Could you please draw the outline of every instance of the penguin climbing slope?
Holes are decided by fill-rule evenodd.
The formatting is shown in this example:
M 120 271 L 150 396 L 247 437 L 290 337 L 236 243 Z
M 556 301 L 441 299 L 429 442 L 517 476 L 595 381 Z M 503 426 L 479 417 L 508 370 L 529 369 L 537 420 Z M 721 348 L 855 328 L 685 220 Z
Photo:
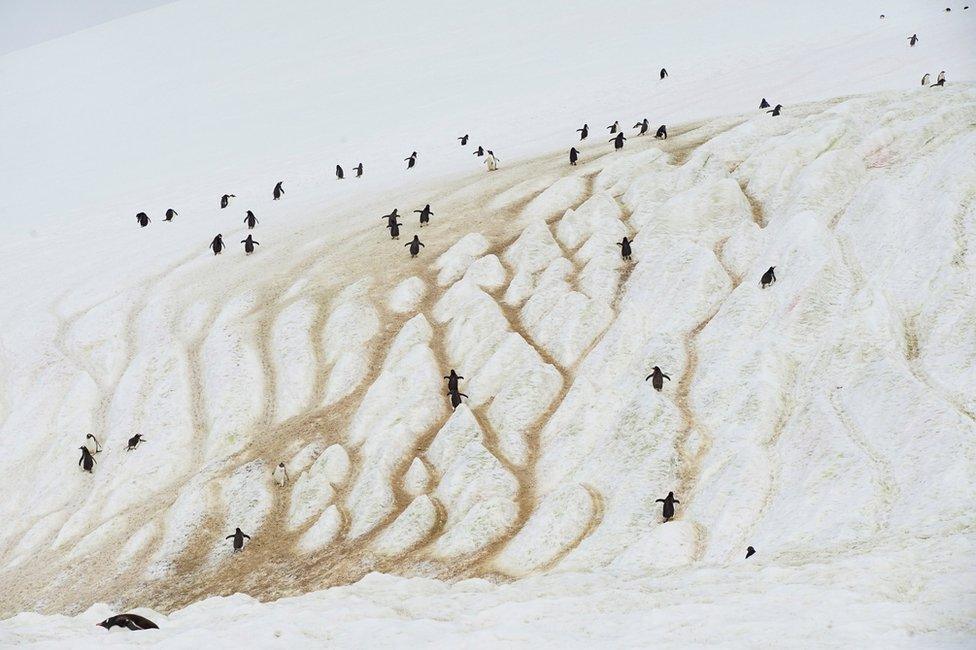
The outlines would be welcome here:
M 632 128 L 639 129 L 639 133 L 636 135 L 640 136 L 644 135 L 648 132 L 649 126 L 649 122 L 646 118 L 636 124 Z
M 354 168 L 356 172 L 356 178 L 359 178 L 363 176 L 363 172 L 364 170 L 363 165 L 361 162 L 355 167 Z
M 126 451 L 131 451 L 137 448 L 140 443 L 146 441 L 141 434 L 137 434 L 128 439 Z
M 407 163 L 407 169 L 411 169 L 415 166 L 417 158 L 417 153 L 415 150 L 411 155 L 404 159 Z
M 779 116 L 782 108 L 782 104 L 778 104 L 772 109 L 767 111 L 767 113 L 771 114 L 773 116 Z
M 762 275 L 760 283 L 763 289 L 772 284 L 776 282 L 776 277 L 774 271 L 775 267 L 772 266 Z
M 273 187 L 273 200 L 279 200 L 284 193 L 283 187 L 282 186 L 284 182 L 280 181 Z
M 770 107 L 770 105 L 766 99 L 767 98 L 762 98 L 759 108 L 761 109 L 765 109 Z
M 626 139 L 622 132 L 618 132 L 615 137 L 610 139 L 608 142 L 613 142 L 615 151 L 621 150 L 624 146 L 624 142 Z
M 908 38 L 909 43 L 910 47 L 914 47 L 918 40 L 917 34 L 914 34 Z
M 426 204 L 422 210 L 414 210 L 413 212 L 419 214 L 420 228 L 427 224 L 429 224 L 430 218 L 433 214 L 430 208 L 430 204 Z
M 222 234 L 218 234 L 213 240 L 210 245 L 211 250 L 213 251 L 214 255 L 219 255 L 224 250 L 225 246 L 222 238 Z
M 466 134 L 456 139 L 460 141 L 460 146 L 466 146 L 469 137 L 468 134 Z
M 93 467 L 96 461 L 86 446 L 79 447 L 82 453 L 79 461 L 79 465 L 85 472 L 92 473 Z
M 631 260 L 632 251 L 631 244 L 634 239 L 633 238 L 629 239 L 626 235 L 621 242 L 617 242 L 617 245 L 621 247 L 621 251 L 622 259 L 627 260 Z
M 580 141 L 585 140 L 588 136 L 588 124 L 584 124 L 582 128 L 575 130 L 580 133 Z
M 260 245 L 258 241 L 253 240 L 252 234 L 248 234 L 247 238 L 245 240 L 241 240 L 241 242 L 244 246 L 245 254 L 249 255 L 255 251 L 254 246 Z
M 655 138 L 662 139 L 666 140 L 668 136 L 667 133 L 666 125 L 661 125 L 657 130 L 656 135 L 655 133 Z
M 101 445 L 97 440 L 94 435 L 90 433 L 86 435 L 86 440 L 85 445 L 88 449 L 91 454 L 95 454 L 100 453 L 101 449 Z
M 409 246 L 410 253 L 412 258 L 418 256 L 416 255 L 420 252 L 420 248 L 425 246 L 419 239 L 419 235 L 414 235 L 413 239 L 404 246 Z
M 473 153 L 473 155 L 480 157 L 484 156 L 485 152 L 482 146 L 479 145 L 477 149 Z
M 254 228 L 258 224 L 258 220 L 251 210 L 247 210 L 244 222 L 248 229 L 250 230 Z
M 453 368 L 449 375 L 442 377 L 448 381 L 448 390 L 451 392 L 456 392 L 458 389 L 458 380 L 465 378 L 457 374 Z
M 576 166 L 578 159 L 579 155 L 579 151 L 574 147 L 570 149 L 569 156 L 571 166 Z
M 651 374 L 646 377 L 644 381 L 652 380 L 652 387 L 659 392 L 663 389 L 663 378 L 671 382 L 671 378 L 661 370 L 658 366 L 654 366 Z
M 664 67 L 660 71 L 660 79 L 662 80 L 669 76 L 668 73 Z
M 386 227 L 390 229 L 391 238 L 395 240 L 399 239 L 399 228 L 401 224 L 394 220 L 388 223 Z
M 242 550 L 244 546 L 244 538 L 251 539 L 249 535 L 245 534 L 238 526 L 233 534 L 227 536 L 225 539 L 233 539 L 233 552 L 238 552 Z
M 606 127 L 611 135 L 615 134 L 618 132 L 619 128 L 619 121 L 615 120 L 613 124 Z
M 748 545 L 746 555 L 746 559 L 747 559 L 756 553 L 754 547 Z
M 337 180 L 341 180 L 344 179 L 344 174 L 343 170 L 341 166 L 337 164 L 336 167 L 336 176 Z
M 453 411 L 462 403 L 461 397 L 467 398 L 468 396 L 457 389 L 447 392 L 450 398 Z
M 675 513 L 674 504 L 681 502 L 674 498 L 674 493 L 670 491 L 665 499 L 658 499 L 655 501 L 663 503 L 663 516 L 664 522 L 668 522 L 673 518 Z

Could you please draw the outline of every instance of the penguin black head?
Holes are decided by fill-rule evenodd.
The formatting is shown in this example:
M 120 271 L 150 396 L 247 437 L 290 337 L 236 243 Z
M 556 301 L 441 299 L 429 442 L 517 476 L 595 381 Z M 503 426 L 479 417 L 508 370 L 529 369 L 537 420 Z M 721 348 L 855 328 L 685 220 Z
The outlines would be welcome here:
M 279 462 L 279 465 L 278 466 L 282 468 L 285 466 L 283 462 Z

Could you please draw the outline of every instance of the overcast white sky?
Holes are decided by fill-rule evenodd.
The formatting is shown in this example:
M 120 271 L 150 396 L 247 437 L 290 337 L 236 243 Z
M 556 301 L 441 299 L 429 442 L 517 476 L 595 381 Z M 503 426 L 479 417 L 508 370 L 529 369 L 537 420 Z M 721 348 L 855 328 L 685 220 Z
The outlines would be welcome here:
M 121 17 L 167 3 L 173 0 L 0 0 L 0 55 L 68 34 Z

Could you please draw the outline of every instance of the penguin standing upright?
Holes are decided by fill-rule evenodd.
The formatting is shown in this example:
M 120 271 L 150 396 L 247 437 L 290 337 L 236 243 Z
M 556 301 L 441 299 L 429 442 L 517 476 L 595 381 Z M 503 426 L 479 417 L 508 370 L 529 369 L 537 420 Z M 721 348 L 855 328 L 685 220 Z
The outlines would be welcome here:
M 644 381 L 652 380 L 652 387 L 659 392 L 663 389 L 663 378 L 671 382 L 671 378 L 661 370 L 658 366 L 654 366 L 651 374 L 646 377 Z
M 146 441 L 141 434 L 137 434 L 128 439 L 126 451 L 130 451 L 136 449 L 139 444 Z
M 914 34 L 908 38 L 909 43 L 910 47 L 914 47 L 918 40 L 917 34 Z
M 248 234 L 245 240 L 241 240 L 241 242 L 244 246 L 245 254 L 249 255 L 254 252 L 254 246 L 260 245 L 258 241 L 253 240 L 252 234 Z
M 145 212 L 141 212 L 136 215 L 137 222 L 141 227 L 145 227 L 149 224 L 151 220 Z
M 629 239 L 625 235 L 621 242 L 617 242 L 616 244 L 621 247 L 621 251 L 622 259 L 626 260 L 630 260 L 632 252 L 631 245 L 633 239 Z
M 407 163 L 407 169 L 411 169 L 415 166 L 417 158 L 417 153 L 415 150 L 410 156 L 404 159 Z
M 274 187 L 273 192 L 273 200 L 279 200 L 284 193 L 283 186 L 283 182 L 279 181 Z
M 473 154 L 479 157 L 485 156 L 485 152 L 482 146 L 479 145 L 478 147 Z
M 771 266 L 761 277 L 761 288 L 765 288 L 769 285 L 776 282 L 776 277 L 774 271 L 775 267 Z
M 398 213 L 398 208 L 395 208 L 392 212 L 388 214 L 381 217 L 381 219 L 386 219 L 388 222 L 388 224 L 392 224 L 396 222 L 400 215 Z
M 224 243 L 222 239 L 222 234 L 218 234 L 213 240 L 210 245 L 210 247 L 213 251 L 214 255 L 219 255 L 225 247 Z
M 358 178 L 362 177 L 364 169 L 363 170 L 363 165 L 361 162 L 354 168 L 356 171 L 356 177 Z
M 399 238 L 399 228 L 401 224 L 400 224 L 394 220 L 389 222 L 387 226 L 390 230 L 391 238 L 395 240 Z
M 449 392 L 455 392 L 458 390 L 459 380 L 465 377 L 458 375 L 454 369 L 451 368 L 450 375 L 442 377 L 448 381 L 448 388 Z
M 588 136 L 588 124 L 584 124 L 584 126 L 580 129 L 575 130 L 580 133 L 580 141 L 585 140 Z
M 248 229 L 253 229 L 258 222 L 256 217 L 251 210 L 247 210 L 244 222 Z
M 221 197 L 220 204 L 220 209 L 226 208 L 229 204 L 230 198 L 236 198 L 236 196 L 232 194 L 226 194 Z
M 96 461 L 86 446 L 79 447 L 82 453 L 79 462 L 79 466 L 86 472 L 92 473 L 93 467 Z
M 767 98 L 762 98 L 759 108 L 761 109 L 765 109 L 770 107 L 770 105 L 766 99 Z
M 288 477 L 284 462 L 279 462 L 273 473 L 273 478 L 276 484 L 280 487 L 284 487 L 288 481 Z
M 461 146 L 466 146 L 469 136 L 470 135 L 466 134 L 456 139 L 460 141 Z
M 422 210 L 414 210 L 414 212 L 419 214 L 420 228 L 429 223 L 430 218 L 433 214 L 430 208 L 430 204 L 426 204 Z
M 756 553 L 754 547 L 750 546 L 747 547 L 746 559 L 747 559 Z
M 168 208 L 165 214 L 164 221 L 171 222 L 175 216 L 179 216 L 177 212 L 171 208 Z
M 233 548 L 234 552 L 238 552 L 242 550 L 244 545 L 244 538 L 251 539 L 249 535 L 245 534 L 238 526 L 233 534 L 227 536 L 225 539 L 229 539 L 233 538 Z
M 665 68 L 662 68 L 660 72 L 660 79 L 662 80 L 669 76 Z
M 646 118 L 634 125 L 634 128 L 641 129 L 637 135 L 641 136 L 647 133 L 649 128 L 649 122 Z
M 461 393 L 456 387 L 453 391 L 449 390 L 448 395 L 450 398 L 453 411 L 462 403 L 461 398 L 462 397 L 468 398 L 467 394 Z
M 782 108 L 782 104 L 777 104 L 772 110 L 768 110 L 767 113 L 771 114 L 773 116 L 779 116 Z
M 498 167 L 498 163 L 499 159 L 495 156 L 492 150 L 488 150 L 486 158 L 484 162 L 487 165 L 488 171 L 495 171 Z
M 930 77 L 930 73 L 925 73 L 922 78 L 921 81 L 921 86 L 925 86 L 929 84 Z
M 933 87 L 941 87 L 945 85 L 945 71 L 943 70 L 938 75 L 936 83 L 931 86 Z
M 337 180 L 341 180 L 344 178 L 344 174 L 343 170 L 341 166 L 337 164 L 336 167 L 336 176 Z
M 661 125 L 657 130 L 656 135 L 655 133 L 655 138 L 662 139 L 666 140 L 668 136 L 667 135 L 666 125 Z
M 109 617 L 95 625 L 109 629 L 116 627 L 123 627 L 134 631 L 152 629 L 159 629 L 155 623 L 148 619 L 139 615 L 131 613 L 125 613 Z
M 621 150 L 624 146 L 624 142 L 626 139 L 623 132 L 618 132 L 615 137 L 610 139 L 608 142 L 614 143 L 615 150 Z
M 606 127 L 611 135 L 615 134 L 618 132 L 619 128 L 619 121 L 615 120 L 613 124 Z
M 670 492 L 665 499 L 658 499 L 655 501 L 663 503 L 663 516 L 664 522 L 666 522 L 673 518 L 675 513 L 674 508 L 674 503 L 680 503 L 674 496 L 674 492 Z
M 426 247 L 419 239 L 419 235 L 415 235 L 413 239 L 404 246 L 409 246 L 409 250 L 412 258 L 417 256 L 419 252 L 421 247 Z
M 86 435 L 86 440 L 85 445 L 88 449 L 91 454 L 95 454 L 100 453 L 101 447 L 94 435 L 90 433 Z
M 579 154 L 578 150 L 574 147 L 570 149 L 569 156 L 570 164 L 576 167 Z

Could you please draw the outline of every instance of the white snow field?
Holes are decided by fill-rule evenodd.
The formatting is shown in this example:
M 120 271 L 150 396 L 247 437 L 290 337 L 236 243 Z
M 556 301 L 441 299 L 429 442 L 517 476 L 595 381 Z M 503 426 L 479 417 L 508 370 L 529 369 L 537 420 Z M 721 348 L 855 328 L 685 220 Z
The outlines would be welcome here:
M 0 645 L 218 647 L 616 647 L 723 645 L 742 647 L 972 647 L 976 642 L 976 89 L 976 11 L 930 3 L 681 3 L 568 3 L 460 5 L 436 14 L 433 3 L 341 5 L 177 2 L 0 58 L 0 260 L 0 520 Z M 603 127 L 617 118 L 627 128 L 645 116 L 670 130 L 667 141 L 628 133 L 624 151 L 614 152 Z M 140 633 L 94 626 L 110 614 L 135 610 L 161 626 Z M 239 245 L 248 208 L 256 213 L 258 250 L 246 258 Z M 77 467 L 86 432 L 103 444 L 91 475 Z M 470 152 L 479 144 L 494 146 L 503 166 L 490 174 Z M 444 375 L 457 369 L 464 402 L 452 411 Z M 566 157 L 584 121 L 592 128 L 576 167 Z M 397 207 L 404 226 L 392 242 L 381 216 Z M 237 526 L 253 538 L 238 555 L 224 538 Z M 658 500 L 674 491 L 677 517 L 664 524 Z M 657 364 L 670 376 L 659 393 L 644 379 Z M 945 88 L 920 87 L 923 72 L 950 76 Z M 777 118 L 757 109 L 761 96 L 785 106 Z M 219 231 L 230 249 L 214 257 L 206 245 Z M 404 247 L 416 233 L 426 245 L 414 259 Z M 418 169 L 405 172 L 402 157 L 421 149 Z M 632 261 L 620 259 L 621 237 L 634 239 Z M 289 470 L 285 488 L 271 480 L 279 461 Z M 422 229 L 415 212 L 429 202 L 434 214 Z M 760 276 L 772 265 L 778 281 L 761 289 Z M 131 452 L 124 443 L 137 432 L 148 440 Z M 361 152 L 366 178 L 349 178 Z M 271 187 L 281 179 L 286 195 L 272 202 Z M 133 222 L 142 209 L 153 219 L 146 229 Z M 335 162 L 343 162 L 348 179 L 333 180 Z

